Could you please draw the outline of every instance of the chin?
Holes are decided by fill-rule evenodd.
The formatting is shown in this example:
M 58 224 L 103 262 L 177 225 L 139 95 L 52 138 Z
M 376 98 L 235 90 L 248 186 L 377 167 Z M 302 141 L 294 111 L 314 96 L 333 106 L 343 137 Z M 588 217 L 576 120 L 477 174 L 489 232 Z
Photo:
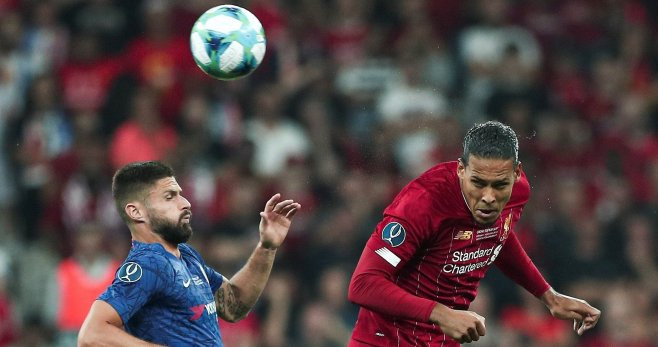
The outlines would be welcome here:
M 493 218 L 485 220 L 481 219 L 475 219 L 478 224 L 488 227 L 494 224 L 498 220 L 499 216 L 499 214 L 498 214 Z

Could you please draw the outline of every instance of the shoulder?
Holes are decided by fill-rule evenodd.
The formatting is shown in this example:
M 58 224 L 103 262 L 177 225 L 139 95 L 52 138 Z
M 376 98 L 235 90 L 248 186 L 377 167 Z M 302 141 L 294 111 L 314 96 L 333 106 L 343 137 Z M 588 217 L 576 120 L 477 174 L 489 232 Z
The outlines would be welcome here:
M 174 270 L 172 265 L 166 255 L 150 247 L 142 247 L 137 249 L 133 248 L 128 255 L 117 271 L 117 279 L 121 280 L 122 278 L 132 280 L 147 274 L 147 277 L 154 276 L 164 278 L 169 278 L 173 274 Z
M 417 233 L 430 232 L 438 229 L 442 222 L 459 214 L 458 207 L 463 205 L 462 197 L 457 174 L 457 162 L 452 162 L 437 164 L 404 187 L 389 206 L 384 211 L 384 215 L 405 221 L 407 227 Z
M 387 212 L 394 211 L 398 206 L 411 204 L 416 209 L 425 209 L 432 210 L 436 212 L 441 211 L 447 206 L 455 205 L 453 200 L 458 197 L 459 186 L 457 174 L 457 162 L 441 163 L 431 168 L 407 184 L 400 192 L 386 210 Z
M 458 179 L 457 172 L 458 164 L 455 160 L 451 162 L 446 162 L 438 164 L 426 171 L 413 181 L 411 183 L 421 186 L 426 191 L 430 193 L 443 195 L 453 193 L 458 186 Z

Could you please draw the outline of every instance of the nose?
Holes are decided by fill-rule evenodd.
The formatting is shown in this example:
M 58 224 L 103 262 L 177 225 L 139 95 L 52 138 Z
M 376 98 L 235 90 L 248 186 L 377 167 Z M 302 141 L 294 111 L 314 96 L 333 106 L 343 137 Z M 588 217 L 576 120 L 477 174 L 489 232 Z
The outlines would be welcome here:
M 182 204 L 181 208 L 184 209 L 190 210 L 191 208 L 191 204 L 186 198 L 181 196 L 181 204 Z
M 488 187 L 483 190 L 482 198 L 482 202 L 483 202 L 489 205 L 494 203 L 496 199 L 492 188 Z

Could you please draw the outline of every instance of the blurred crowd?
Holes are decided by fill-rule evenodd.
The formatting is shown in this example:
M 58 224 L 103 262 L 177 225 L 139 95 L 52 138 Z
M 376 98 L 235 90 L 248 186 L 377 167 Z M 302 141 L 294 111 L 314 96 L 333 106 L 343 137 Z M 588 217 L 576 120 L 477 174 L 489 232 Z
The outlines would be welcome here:
M 220 323 L 226 346 L 345 346 L 359 309 L 346 300 L 348 281 L 362 249 L 386 205 L 407 182 L 436 163 L 459 158 L 463 134 L 475 122 L 496 118 L 512 126 L 519 134 L 521 161 L 533 188 L 531 200 L 516 231 L 531 256 L 555 289 L 587 300 L 604 311 L 598 327 L 578 338 L 568 322 L 553 320 L 543 306 L 492 268 L 471 308 L 487 318 L 487 336 L 475 346 L 658 346 L 658 2 L 651 0 L 256 0 L 231 2 L 251 10 L 265 26 L 268 44 L 264 63 L 249 77 L 228 82 L 213 80 L 197 69 L 189 52 L 189 31 L 197 16 L 221 1 L 195 0 L 0 0 L 0 289 L 0 346 L 72 346 L 89 305 L 108 283 L 130 247 L 130 235 L 115 210 L 111 194 L 111 177 L 115 169 L 131 161 L 158 159 L 171 163 L 194 211 L 192 244 L 200 250 L 207 262 L 229 278 L 244 262 L 257 242 L 258 212 L 274 191 L 303 203 L 262 298 L 248 318 L 237 324 Z

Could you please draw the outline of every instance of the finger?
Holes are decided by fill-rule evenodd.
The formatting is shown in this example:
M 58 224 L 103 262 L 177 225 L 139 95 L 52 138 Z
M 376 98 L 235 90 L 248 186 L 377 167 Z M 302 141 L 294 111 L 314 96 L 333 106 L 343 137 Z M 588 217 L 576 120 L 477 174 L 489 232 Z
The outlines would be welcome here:
M 474 327 L 470 327 L 472 328 L 468 328 L 468 332 L 469 336 L 472 341 L 478 341 L 480 336 L 476 328 Z
M 578 322 L 575 318 L 573 321 L 573 330 L 576 331 L 577 331 L 577 328 Z
M 275 205 L 278 200 L 280 199 L 281 195 L 280 193 L 276 193 L 267 201 L 264 211 L 273 211 Z
M 592 327 L 596 325 L 599 319 L 599 318 L 598 314 L 597 316 L 588 316 L 584 318 L 585 323 L 592 326 Z
M 471 338 L 469 336 L 465 335 L 458 341 L 461 343 L 468 343 L 472 342 Z
M 583 309 L 584 313 L 589 316 L 596 316 L 600 315 L 600 310 L 590 305 L 585 300 L 583 303 Z
M 581 328 L 582 328 L 582 333 L 583 333 L 588 330 L 589 330 L 594 327 L 594 325 L 590 323 L 584 322 Z
M 578 336 L 579 335 L 582 335 L 585 330 L 584 325 L 585 327 L 585 324 L 583 320 L 581 323 L 580 321 L 580 326 L 577 331 Z
M 283 207 L 282 208 L 279 212 L 279 214 L 283 215 L 287 215 L 288 212 L 292 209 L 297 208 L 295 207 L 299 204 L 293 203 L 290 204 Z
M 284 207 L 293 203 L 293 200 L 283 200 L 276 204 L 273 210 L 274 212 L 279 213 Z
M 595 327 L 598 321 L 598 317 L 595 317 L 589 316 L 585 318 L 583 322 L 583 332 L 593 328 L 594 327 Z
M 296 205 L 298 206 L 292 209 L 286 214 L 286 218 L 291 219 L 301 207 L 301 205 L 299 204 Z
M 476 323 L 476 329 L 479 336 L 484 336 L 486 333 L 486 327 L 484 322 L 484 318 L 481 319 L 481 320 Z

